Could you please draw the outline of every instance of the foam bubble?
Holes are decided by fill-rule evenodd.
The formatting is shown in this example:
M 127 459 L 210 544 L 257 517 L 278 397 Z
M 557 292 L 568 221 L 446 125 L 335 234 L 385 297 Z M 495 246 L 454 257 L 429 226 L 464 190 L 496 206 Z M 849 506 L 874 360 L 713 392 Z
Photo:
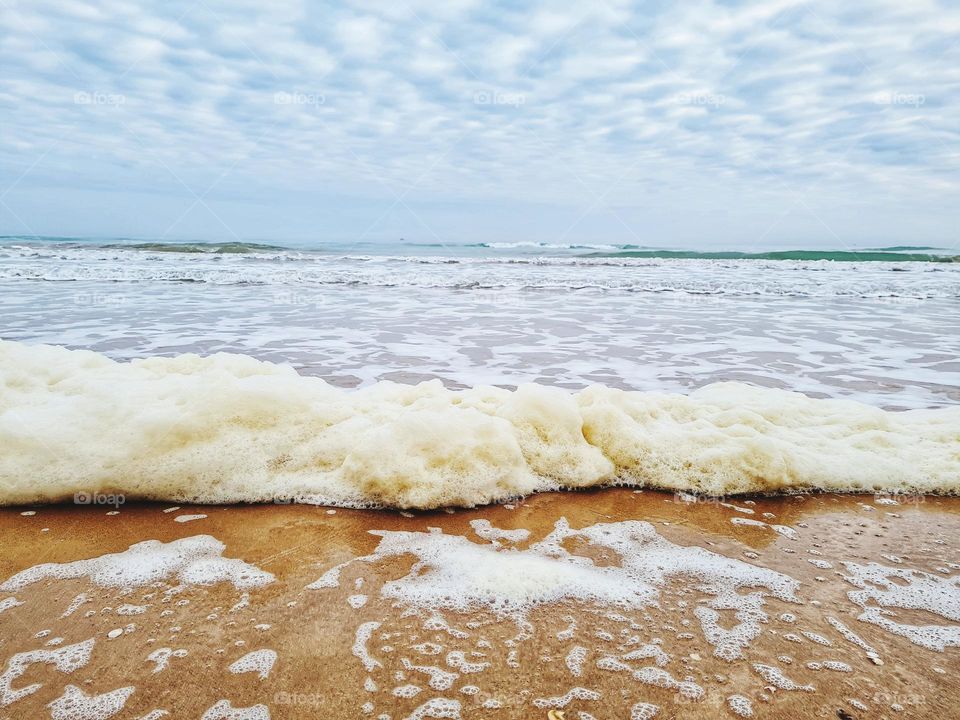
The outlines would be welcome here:
M 126 551 L 104 555 L 96 558 L 65 563 L 44 563 L 19 572 L 0 585 L 2 590 L 16 590 L 44 579 L 68 580 L 86 577 L 97 586 L 109 588 L 130 588 L 142 586 L 174 576 L 183 584 L 211 585 L 220 582 L 230 582 L 238 589 L 261 587 L 274 581 L 274 576 L 240 560 L 221 557 L 225 545 L 209 535 L 198 535 L 165 543 L 155 540 L 148 540 L 131 545 Z
M 21 601 L 19 601 L 14 597 L 8 597 L 0 601 L 0 614 L 10 609 L 25 604 Z
M 583 670 L 583 664 L 586 658 L 588 650 L 582 646 L 574 646 L 569 652 L 565 658 L 565 663 L 569 671 L 576 677 L 581 677 Z
M 428 682 L 429 686 L 435 690 L 442 691 L 448 690 L 453 684 L 460 674 L 447 671 L 441 668 L 433 666 L 420 666 L 412 664 L 407 658 L 403 658 L 402 663 L 405 669 L 409 671 L 415 671 L 427 675 L 429 679 Z
M 156 664 L 152 672 L 156 674 L 166 669 L 171 658 L 181 658 L 187 656 L 188 652 L 186 649 L 180 649 L 174 650 L 167 647 L 163 647 L 155 650 L 147 656 L 148 660 Z
M 529 530 L 523 529 L 506 530 L 495 528 L 488 519 L 476 519 L 469 522 L 477 535 L 483 539 L 490 541 L 499 540 L 506 540 L 510 542 L 520 542 L 528 538 L 530 534 Z
M 656 716 L 660 710 L 660 706 L 651 703 L 641 702 L 632 706 L 631 711 L 630 720 L 650 720 Z
M 474 663 L 467 660 L 464 651 L 450 651 L 446 657 L 446 661 L 449 666 L 464 674 L 469 674 L 481 672 L 490 666 L 490 662 L 478 662 Z
M 944 578 L 928 573 L 899 567 L 893 568 L 876 563 L 860 564 L 848 562 L 844 566 L 851 574 L 844 579 L 859 589 L 848 592 L 849 598 L 864 609 L 859 619 L 879 626 L 920 646 L 941 652 L 947 647 L 960 646 L 960 627 L 944 625 L 913 625 L 896 622 L 884 613 L 883 608 L 895 608 L 909 610 L 924 610 L 953 621 L 960 621 L 960 575 Z M 877 605 L 867 605 L 871 600 Z
M 69 674 L 86 665 L 89 661 L 95 642 L 94 637 L 84 641 L 50 650 L 40 649 L 18 653 L 9 658 L 6 670 L 0 676 L 0 707 L 5 707 L 25 697 L 34 693 L 42 687 L 42 683 L 36 683 L 14 690 L 11 684 L 26 672 L 31 665 L 36 663 L 53 664 L 59 672 Z
M 781 672 L 778 668 L 760 663 L 755 663 L 752 667 L 766 682 L 775 687 L 787 691 L 793 691 L 800 690 L 814 693 L 815 689 L 812 685 L 801 685 L 796 683 Z
M 48 705 L 51 710 L 51 720 L 106 720 L 118 714 L 124 707 L 128 698 L 135 690 L 134 686 L 123 687 L 107 693 L 96 695 L 88 695 L 81 689 L 73 685 L 67 685 L 63 694 Z
M 459 701 L 445 698 L 434 698 L 424 703 L 414 710 L 405 720 L 422 720 L 425 718 L 433 718 L 437 720 L 460 720 L 461 716 L 461 705 Z
M 598 692 L 586 688 L 578 687 L 574 687 L 562 696 L 534 699 L 533 704 L 539 708 L 564 708 L 574 700 L 599 700 L 601 696 Z
M 260 704 L 245 708 L 234 708 L 228 699 L 222 699 L 206 711 L 200 720 L 270 720 L 270 712 L 266 705 Z
M 419 559 L 407 576 L 383 583 L 381 595 L 435 613 L 439 610 L 465 612 L 482 608 L 512 617 L 520 624 L 531 608 L 571 599 L 636 609 L 656 603 L 660 588 L 670 576 L 694 577 L 703 591 L 715 596 L 708 607 L 697 608 L 708 639 L 722 657 L 733 658 L 759 631 L 759 624 L 765 620 L 763 591 L 739 595 L 739 587 L 765 588 L 767 593 L 792 602 L 798 583 L 790 577 L 698 548 L 674 545 L 658 535 L 651 524 L 640 521 L 598 524 L 575 531 L 561 518 L 547 537 L 525 550 L 505 549 L 495 543 L 480 545 L 463 537 L 436 532 L 371 531 L 382 538 L 374 552 L 357 560 L 371 563 L 396 556 L 413 555 Z M 569 552 L 562 544 L 573 537 L 596 547 L 614 551 L 621 559 L 621 565 L 596 566 L 589 558 Z M 731 630 L 719 627 L 717 610 L 736 609 L 740 623 Z
M 828 615 L 825 620 L 833 627 L 848 641 L 864 650 L 868 658 L 876 665 L 882 665 L 884 664 L 877 651 L 857 634 L 851 630 L 843 623 L 839 620 Z
M 402 507 L 473 506 L 558 487 L 577 488 L 622 483 L 717 494 L 803 490 L 956 492 L 956 449 L 960 408 L 888 412 L 851 401 L 812 399 L 795 393 L 734 383 L 711 384 L 688 395 L 623 391 L 595 385 L 573 395 L 557 388 L 523 384 L 515 392 L 489 386 L 449 391 L 437 380 L 413 386 L 383 383 L 357 391 L 340 391 L 317 378 L 300 376 L 291 368 L 236 355 L 158 357 L 119 364 L 93 352 L 0 341 L 0 502 L 7 504 L 61 501 L 80 493 L 121 492 L 129 499 L 213 502 L 292 500 L 350 505 L 386 505 Z
M 749 698 L 738 694 L 727 697 L 727 703 L 731 711 L 736 715 L 743 718 L 749 718 L 753 716 L 753 711 L 752 702 Z
M 653 659 L 655 663 L 658 667 L 664 667 L 669 663 L 670 657 L 660 646 L 652 644 L 647 644 L 627 653 L 623 656 L 623 660 Z
M 277 652 L 271 649 L 260 649 L 249 653 L 243 656 L 233 663 L 228 668 L 231 673 L 238 674 L 250 672 L 256 672 L 261 680 L 266 679 L 269 675 L 278 657 Z

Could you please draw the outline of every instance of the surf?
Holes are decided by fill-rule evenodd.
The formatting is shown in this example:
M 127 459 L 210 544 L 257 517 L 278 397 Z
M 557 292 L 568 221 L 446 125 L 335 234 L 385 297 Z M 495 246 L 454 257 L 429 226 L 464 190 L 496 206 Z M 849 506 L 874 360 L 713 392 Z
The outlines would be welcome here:
M 628 391 L 597 385 L 575 392 L 528 383 L 513 390 L 482 386 L 461 390 L 447 389 L 437 380 L 411 385 L 383 382 L 358 390 L 343 390 L 280 365 L 237 354 L 146 358 L 121 364 L 94 352 L 0 340 L 0 505 L 63 502 L 83 493 L 115 493 L 131 499 L 210 503 L 295 502 L 360 507 L 434 508 L 479 506 L 544 491 L 626 485 L 717 495 L 816 491 L 955 493 L 960 485 L 960 406 L 929 410 L 887 411 L 849 400 L 815 399 L 796 393 L 731 382 L 712 384 L 688 394 Z

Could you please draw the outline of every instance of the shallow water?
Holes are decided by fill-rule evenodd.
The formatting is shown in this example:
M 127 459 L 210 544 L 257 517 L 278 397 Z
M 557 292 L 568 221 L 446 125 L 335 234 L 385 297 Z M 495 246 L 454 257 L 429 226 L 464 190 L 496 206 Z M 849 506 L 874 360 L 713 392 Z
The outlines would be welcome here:
M 266 360 L 291 363 L 304 374 L 315 375 L 341 386 L 367 385 L 386 378 L 408 383 L 438 377 L 451 387 L 532 382 L 574 389 L 597 383 L 624 389 L 684 391 L 726 379 L 805 392 L 818 397 L 848 397 L 886 408 L 938 407 L 960 401 L 960 316 L 956 299 L 712 296 L 601 291 L 323 286 L 276 287 L 158 282 L 56 282 L 0 280 L 0 334 L 5 339 L 58 344 L 101 351 L 116 359 L 195 352 L 241 352 Z
M 960 263 L 590 257 L 591 252 L 633 252 L 639 249 L 608 246 L 557 246 L 496 242 L 472 246 L 356 243 L 287 249 L 266 245 L 235 247 L 205 246 L 149 244 L 133 250 L 132 241 L 5 239 L 0 244 L 0 338 L 98 350 L 118 359 L 184 353 L 240 352 L 276 362 L 289 362 L 302 372 L 348 388 L 387 379 L 410 383 L 437 377 L 450 387 L 533 382 L 576 389 L 595 383 L 623 389 L 685 391 L 717 381 L 736 380 L 803 392 L 816 397 L 848 397 L 886 408 L 938 407 L 960 400 Z
M 174 717 L 198 717 L 216 707 L 263 708 L 250 718 L 411 717 L 429 701 L 453 718 L 545 718 L 549 709 L 563 709 L 568 718 L 623 718 L 657 706 L 657 718 L 736 718 L 733 708 L 750 706 L 756 718 L 837 718 L 839 708 L 853 717 L 953 717 L 960 663 L 957 648 L 958 568 L 954 541 L 960 531 L 960 500 L 919 496 L 808 496 L 704 501 L 680 495 L 614 489 L 600 492 L 544 494 L 513 505 L 458 512 L 400 513 L 288 506 L 203 507 L 206 517 L 183 524 L 175 520 L 198 509 L 150 504 L 0 510 L 0 541 L 9 552 L 0 557 L 0 603 L 15 597 L 0 613 L 0 673 L 26 666 L 11 688 L 37 687 L 19 697 L 4 696 L 1 711 L 13 717 L 46 717 L 46 704 L 83 695 L 119 704 L 130 719 L 164 709 Z M 73 648 L 73 664 L 13 661 L 19 653 Z M 130 563 L 130 546 L 149 539 L 154 549 L 192 543 L 185 555 L 155 553 Z M 431 546 L 460 547 L 457 552 L 432 556 Z M 872 572 L 865 594 L 859 579 Z M 549 575 L 565 582 L 537 583 Z M 603 586 L 606 576 L 623 582 Z

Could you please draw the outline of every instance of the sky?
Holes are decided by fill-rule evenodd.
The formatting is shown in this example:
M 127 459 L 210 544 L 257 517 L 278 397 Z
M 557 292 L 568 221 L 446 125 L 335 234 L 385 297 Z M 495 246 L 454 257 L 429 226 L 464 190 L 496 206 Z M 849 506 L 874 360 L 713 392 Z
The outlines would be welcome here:
M 412 0 L 331 3 L 294 0 L 249 1 L 0 0 L 0 234 L 150 238 L 160 240 L 391 241 L 401 237 L 418 242 L 617 242 L 662 247 L 755 249 L 911 245 L 957 246 L 960 199 L 960 3 L 925 0 L 621 2 L 617 0 L 542 3 Z

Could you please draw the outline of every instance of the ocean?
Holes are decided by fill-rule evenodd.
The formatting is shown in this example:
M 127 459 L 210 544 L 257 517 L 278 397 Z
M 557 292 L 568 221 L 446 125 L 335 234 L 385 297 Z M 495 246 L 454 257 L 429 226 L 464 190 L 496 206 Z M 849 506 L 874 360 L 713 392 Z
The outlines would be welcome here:
M 955 703 L 942 684 L 957 675 L 960 501 L 960 364 L 960 267 L 948 253 L 919 248 L 759 257 L 663 256 L 635 248 L 521 245 L 282 248 L 273 243 L 215 245 L 8 238 L 0 247 L 0 506 L 0 634 L 8 639 L 5 704 L 21 717 L 66 716 L 79 706 L 106 716 L 181 717 L 573 718 L 862 717 L 864 712 L 950 718 Z M 54 666 L 30 686 L 22 675 L 38 662 Z
M 852 253 L 803 253 L 804 258 L 635 256 L 639 248 L 493 244 L 443 247 L 412 244 L 283 248 L 274 244 L 188 244 L 7 238 L 0 251 L 0 302 L 3 312 L 0 376 L 5 388 L 0 438 L 19 451 L 5 454 L 0 465 L 6 503 L 59 500 L 89 488 L 153 500 L 224 502 L 281 500 L 345 506 L 439 507 L 480 505 L 553 489 L 628 484 L 715 495 L 809 490 L 955 492 L 960 421 L 960 265 L 948 254 L 922 248 L 880 249 L 863 259 Z
M 365 242 L 283 247 L 276 243 L 181 243 L 107 239 L 7 237 L 0 239 L 0 338 L 95 350 L 117 360 L 188 353 L 242 353 L 292 367 L 341 387 L 367 386 L 384 379 L 410 383 L 437 378 L 450 389 L 490 384 L 509 388 L 529 382 L 577 390 L 596 383 L 618 389 L 687 392 L 714 382 L 735 381 L 802 392 L 813 397 L 849 398 L 887 409 L 943 407 L 960 401 L 960 262 L 947 250 L 908 246 L 850 251 L 711 253 L 651 250 L 634 246 L 520 243 L 450 244 Z

